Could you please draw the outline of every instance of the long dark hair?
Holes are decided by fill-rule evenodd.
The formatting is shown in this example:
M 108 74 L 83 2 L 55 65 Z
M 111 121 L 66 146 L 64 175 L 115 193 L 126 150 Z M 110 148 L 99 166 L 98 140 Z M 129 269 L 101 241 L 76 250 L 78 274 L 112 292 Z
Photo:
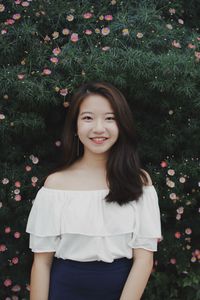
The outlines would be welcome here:
M 83 84 L 72 97 L 67 113 L 65 122 L 61 138 L 62 144 L 62 158 L 59 167 L 55 168 L 52 173 L 66 169 L 83 156 L 84 150 L 83 144 L 80 141 L 76 135 L 77 131 L 77 120 L 81 103 L 87 96 L 93 94 L 100 95 L 106 98 L 114 111 L 117 124 L 119 131 L 119 135 L 117 141 L 110 149 L 106 166 L 106 178 L 109 188 L 109 192 L 105 199 L 108 202 L 116 202 L 120 205 L 126 204 L 130 201 L 137 200 L 141 196 L 143 191 L 142 188 L 144 183 L 148 185 L 148 178 L 141 168 L 141 165 L 138 153 L 138 146 L 132 113 L 122 93 L 115 87 L 111 84 L 106 82 L 99 81 L 97 82 L 91 82 Z M 79 141 L 79 156 L 77 156 L 77 144 Z

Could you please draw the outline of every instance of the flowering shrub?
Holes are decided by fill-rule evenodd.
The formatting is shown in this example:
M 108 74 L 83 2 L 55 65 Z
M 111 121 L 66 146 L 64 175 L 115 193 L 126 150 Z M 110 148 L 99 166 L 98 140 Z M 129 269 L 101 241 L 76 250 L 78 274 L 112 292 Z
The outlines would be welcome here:
M 200 41 L 198 12 L 200 8 L 196 0 L 184 4 L 180 1 L 135 1 L 135 4 L 123 1 L 80 1 L 79 5 L 72 1 L 37 1 L 7 0 L 0 3 L 0 66 L 0 126 L 0 138 L 3 142 L 0 153 L 0 238 L 0 300 L 24 300 L 29 298 L 30 270 L 33 256 L 28 247 L 29 237 L 25 230 L 28 214 L 42 178 L 54 164 L 59 156 L 61 147 L 60 135 L 71 94 L 82 83 L 89 80 L 106 80 L 117 86 L 126 96 L 135 117 L 140 141 L 140 156 L 145 168 L 150 174 L 158 193 L 161 212 L 163 238 L 159 243 L 159 251 L 155 255 L 155 261 L 151 277 L 142 299 L 200 300 L 199 286 L 200 278 L 198 270 L 200 255 L 198 218 L 200 210 L 199 205 L 199 150 L 200 146 L 199 133 L 199 81 Z

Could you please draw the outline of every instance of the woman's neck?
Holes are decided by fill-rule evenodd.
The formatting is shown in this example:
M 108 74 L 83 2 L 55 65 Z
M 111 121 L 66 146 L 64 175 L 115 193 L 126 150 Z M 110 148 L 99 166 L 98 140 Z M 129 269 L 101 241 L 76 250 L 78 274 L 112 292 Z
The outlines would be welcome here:
M 95 154 L 90 154 L 84 153 L 83 157 L 78 160 L 77 162 L 79 165 L 79 167 L 90 170 L 90 171 L 94 170 L 95 171 L 99 170 L 104 171 L 106 170 L 107 155 Z

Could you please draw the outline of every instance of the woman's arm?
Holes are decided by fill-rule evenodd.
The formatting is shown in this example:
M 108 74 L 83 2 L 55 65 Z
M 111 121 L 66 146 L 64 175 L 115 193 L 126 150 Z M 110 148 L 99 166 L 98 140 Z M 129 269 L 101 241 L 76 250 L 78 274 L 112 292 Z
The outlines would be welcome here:
M 52 262 L 54 255 L 55 252 L 46 252 L 44 253 L 34 253 L 34 260 L 31 271 L 30 295 L 30 300 L 48 300 L 49 289 L 49 285 L 50 273 Z
M 123 289 L 121 296 L 119 300 L 139 300 L 141 297 L 143 293 L 147 283 L 152 270 L 153 264 L 153 253 L 154 252 L 143 249 L 133 249 L 133 256 L 134 260 L 133 265 L 129 274 L 126 282 Z

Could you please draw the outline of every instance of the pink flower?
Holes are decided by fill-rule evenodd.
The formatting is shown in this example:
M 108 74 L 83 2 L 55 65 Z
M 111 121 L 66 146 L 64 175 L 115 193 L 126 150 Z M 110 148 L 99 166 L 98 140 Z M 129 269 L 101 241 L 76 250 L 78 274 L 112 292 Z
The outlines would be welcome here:
M 70 22 L 72 22 L 74 20 L 74 16 L 71 14 L 67 16 L 66 19 Z
M 176 172 L 172 169 L 169 169 L 167 173 L 171 176 L 173 176 L 175 173 Z
M 14 201 L 18 201 L 16 202 L 21 201 L 22 197 L 21 199 L 21 195 L 17 194 L 19 195 L 16 195 L 14 199 L 16 200 Z
M 176 259 L 175 258 L 171 258 L 170 261 L 171 264 L 176 264 Z
M 32 167 L 28 165 L 25 167 L 25 169 L 27 172 L 31 171 Z
M 25 74 L 18 74 L 17 78 L 18 76 L 18 79 L 23 80 L 25 76 Z
M 50 69 L 46 68 L 45 68 L 42 73 L 44 75 L 50 75 L 52 73 Z
M 31 159 L 33 164 L 37 164 L 39 162 L 39 158 L 34 156 L 33 155 Z
M 14 191 L 15 196 L 16 195 L 20 194 L 20 189 L 18 188 L 17 187 Z
M 12 257 L 12 263 L 14 264 L 18 264 L 19 260 L 18 257 L 14 257 L 13 259 Z
M 4 120 L 5 119 L 5 115 L 0 113 L 0 120 Z
M 185 231 L 186 234 L 189 235 L 193 232 L 192 231 L 191 228 L 186 228 Z
M 180 177 L 179 182 L 181 183 L 183 183 L 187 180 L 183 177 Z
M 175 235 L 175 236 L 178 240 L 181 236 L 181 233 L 180 232 L 176 232 Z
M 102 46 L 102 51 L 107 51 L 111 48 L 108 46 L 104 46 L 103 48 Z
M 111 15 L 107 15 L 103 18 L 105 18 L 105 20 L 109 21 L 113 20 L 113 16 Z
M 1 32 L 2 35 L 6 34 L 8 31 L 6 29 L 2 29 Z
M 92 31 L 88 29 L 86 30 L 85 31 L 86 36 L 87 35 L 91 35 L 92 33 Z
M 103 27 L 105 28 L 102 28 L 101 32 L 103 36 L 105 36 L 109 34 L 110 33 L 110 29 L 107 27 Z
M 21 233 L 19 232 L 15 232 L 14 235 L 15 238 L 17 239 L 21 237 Z
M 175 40 L 172 42 L 172 46 L 176 48 L 181 48 L 181 47 L 180 43 Z
M 65 96 L 68 94 L 68 89 L 66 88 L 64 89 L 60 89 L 60 95 Z
M 44 38 L 45 43 L 46 42 L 49 42 L 51 39 L 47 34 Z
M 169 9 L 170 14 L 175 14 L 176 12 L 176 10 L 172 8 Z
M 184 207 L 180 207 L 176 210 L 178 214 L 183 214 L 184 212 Z
M 20 285 L 14 285 L 11 290 L 14 292 L 19 292 L 21 289 Z M 17 297 L 16 295 L 17 299 L 20 299 Z M 14 300 L 14 298 L 11 299 Z
M 61 49 L 58 47 L 56 48 L 54 48 L 52 52 L 53 52 L 53 54 L 57 56 L 58 55 L 61 53 Z
M 21 187 L 21 182 L 20 181 L 16 181 L 15 183 L 15 187 L 19 187 L 17 188 Z
M 5 252 L 6 250 L 7 249 L 5 244 L 0 244 L 0 252 Z
M 69 35 L 70 34 L 70 30 L 66 28 L 65 27 L 62 31 L 63 35 Z
M 90 19 L 92 17 L 92 13 L 88 12 L 87 12 L 83 14 L 83 18 L 86 19 Z
M 169 186 L 171 188 L 172 188 L 176 185 L 175 184 L 171 179 L 170 181 L 167 177 L 166 183 L 168 187 Z
M 184 24 L 184 21 L 182 19 L 178 19 L 178 23 L 182 25 Z
M 57 57 L 53 57 L 49 59 L 51 60 L 50 61 L 53 63 L 57 64 L 59 60 Z
M 195 51 L 195 56 L 197 61 L 199 61 L 200 59 L 200 52 Z
M 16 22 L 12 19 L 7 19 L 5 22 L 6 25 L 11 25 L 15 23 Z
M 77 42 L 79 38 L 78 39 L 78 34 L 76 33 L 72 33 L 71 38 L 70 38 L 72 42 Z
M 172 200 L 176 200 L 177 196 L 176 197 L 176 193 L 170 193 L 170 199 Z
M 13 17 L 14 20 L 17 20 L 21 18 L 21 16 L 18 12 L 17 14 L 14 14 Z
M 6 279 L 4 282 L 4 284 L 7 288 L 8 287 L 12 285 L 12 281 L 10 279 Z
M 55 145 L 58 147 L 62 146 L 61 145 L 61 140 L 60 142 L 59 140 L 55 142 Z
M 167 162 L 163 161 L 162 161 L 160 165 L 161 165 L 162 169 L 163 168 L 167 167 Z
M 197 48 L 196 47 L 196 46 L 190 43 L 188 44 L 188 48 L 193 49 Z
M 10 227 L 6 227 L 5 229 L 5 233 L 10 233 L 11 232 L 11 228 Z
M 38 177 L 34 176 L 31 178 L 31 182 L 34 183 L 36 183 L 38 181 Z
M 29 2 L 25 1 L 24 0 L 21 4 L 21 6 L 26 7 L 27 7 L 31 4 Z
M 17 5 L 21 3 L 21 0 L 16 0 L 15 3 L 16 5 L 17 3 Z

